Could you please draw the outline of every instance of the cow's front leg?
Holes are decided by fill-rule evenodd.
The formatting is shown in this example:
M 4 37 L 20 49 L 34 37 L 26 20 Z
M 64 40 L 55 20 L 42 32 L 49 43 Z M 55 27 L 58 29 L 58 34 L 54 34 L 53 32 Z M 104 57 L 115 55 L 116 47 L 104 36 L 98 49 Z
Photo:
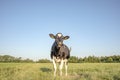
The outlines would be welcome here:
M 62 72 L 63 64 L 64 63 L 63 58 L 60 63 L 59 70 L 60 68 L 60 76 L 62 76 Z
M 56 72 L 57 68 L 54 58 L 53 57 L 53 61 L 54 71 L 54 76 L 56 76 Z

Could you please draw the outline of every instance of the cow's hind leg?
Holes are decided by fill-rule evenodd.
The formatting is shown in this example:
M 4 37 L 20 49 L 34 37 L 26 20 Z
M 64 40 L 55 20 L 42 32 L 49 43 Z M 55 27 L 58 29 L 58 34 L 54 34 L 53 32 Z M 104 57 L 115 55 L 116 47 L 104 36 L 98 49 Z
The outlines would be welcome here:
M 63 64 L 64 63 L 63 58 L 60 63 L 59 70 L 60 68 L 60 76 L 62 76 L 62 72 Z
M 65 75 L 67 76 L 67 72 L 68 64 L 67 60 L 65 60 L 65 73 L 66 71 Z

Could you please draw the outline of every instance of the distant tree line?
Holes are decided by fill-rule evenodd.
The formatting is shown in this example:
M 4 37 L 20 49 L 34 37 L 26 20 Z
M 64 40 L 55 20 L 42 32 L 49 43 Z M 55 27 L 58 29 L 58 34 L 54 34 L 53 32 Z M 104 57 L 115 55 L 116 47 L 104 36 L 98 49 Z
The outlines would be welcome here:
M 37 63 L 50 63 L 51 61 L 47 59 L 39 59 L 39 60 L 35 62 Z
M 112 56 L 104 56 L 98 57 L 94 56 L 90 56 L 82 58 L 80 56 L 80 58 L 75 56 L 71 56 L 69 60 L 67 60 L 71 63 L 120 63 L 120 55 L 114 55 Z M 47 59 L 40 59 L 36 61 L 32 61 L 34 60 L 28 58 L 26 59 L 22 59 L 22 57 L 15 57 L 8 55 L 0 55 L 0 62 L 7 62 L 5 63 L 9 62 L 22 63 L 35 63 L 33 62 L 40 63 L 50 63 L 51 61 Z
M 21 63 L 28 62 L 26 63 L 35 62 L 33 60 L 28 58 L 26 59 L 22 59 L 22 57 L 17 57 L 19 58 L 8 55 L 0 55 L 0 62 L 7 62 L 5 63 L 10 62 Z
M 69 62 L 74 63 L 120 63 L 120 55 L 115 55 L 111 56 L 104 56 L 98 57 L 94 56 L 90 56 L 82 58 L 77 57 L 75 56 L 71 56 L 69 60 Z

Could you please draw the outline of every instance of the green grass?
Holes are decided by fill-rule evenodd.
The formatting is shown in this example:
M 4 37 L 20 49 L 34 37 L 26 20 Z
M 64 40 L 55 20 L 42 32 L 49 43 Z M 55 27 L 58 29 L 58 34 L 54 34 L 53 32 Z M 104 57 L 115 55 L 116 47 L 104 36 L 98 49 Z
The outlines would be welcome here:
M 55 78 L 53 75 L 53 67 L 52 63 L 0 63 L 0 80 L 120 80 L 120 63 L 69 63 L 68 66 L 68 74 L 67 78 L 64 74 L 64 70 L 66 69 L 63 69 L 63 76 L 61 77 L 59 76 L 59 72 L 57 72 L 57 76 Z

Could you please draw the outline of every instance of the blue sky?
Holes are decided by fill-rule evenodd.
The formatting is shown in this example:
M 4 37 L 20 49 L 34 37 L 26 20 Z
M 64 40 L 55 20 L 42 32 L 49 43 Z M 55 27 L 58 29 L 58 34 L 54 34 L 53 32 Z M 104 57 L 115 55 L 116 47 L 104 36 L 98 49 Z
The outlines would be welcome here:
M 55 34 L 59 32 L 63 33 L 63 35 L 69 35 L 71 39 L 64 41 L 65 44 L 72 48 L 71 55 L 73 56 L 77 56 L 81 57 L 93 55 L 98 56 L 120 55 L 120 0 L 0 0 L 0 55 L 10 55 L 18 57 L 28 58 L 36 60 L 37 59 L 42 58 L 46 58 L 50 59 L 50 50 L 52 43 L 53 45 L 54 40 L 49 37 L 49 33 L 51 33 Z

